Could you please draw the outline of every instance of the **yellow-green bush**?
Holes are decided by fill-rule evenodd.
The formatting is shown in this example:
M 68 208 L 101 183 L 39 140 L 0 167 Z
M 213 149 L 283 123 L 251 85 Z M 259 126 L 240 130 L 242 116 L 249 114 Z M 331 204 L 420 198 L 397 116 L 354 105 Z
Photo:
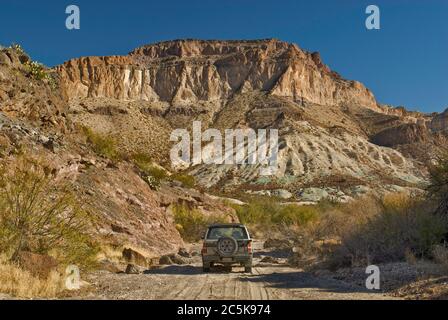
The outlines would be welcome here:
M 290 225 L 294 224 L 297 225 L 305 225 L 309 222 L 318 218 L 318 210 L 312 206 L 298 206 L 293 204 L 285 205 L 268 198 L 261 198 L 259 199 L 254 199 L 246 204 L 244 205 L 230 205 L 234 208 L 239 219 L 242 223 L 262 225 L 266 226 L 279 224 Z
M 83 127 L 83 132 L 86 137 L 87 141 L 92 147 L 93 151 L 100 156 L 107 158 L 111 160 L 118 160 L 120 157 L 119 153 L 117 150 L 117 144 L 114 138 L 109 136 L 105 136 L 101 134 L 94 132 L 91 128 Z
M 152 189 L 156 189 L 160 186 L 160 182 L 167 179 L 168 177 L 167 173 L 164 169 L 153 164 L 150 156 L 144 153 L 137 153 L 133 155 L 132 159 L 135 164 L 140 170 L 142 172 L 145 179 Z
M 354 205 L 361 204 L 361 199 L 347 206 L 341 206 L 338 221 L 342 226 L 337 235 L 341 241 L 341 245 L 331 258 L 332 262 L 335 266 L 355 264 L 376 263 L 405 260 L 406 252 L 410 252 L 419 258 L 429 256 L 434 245 L 440 242 L 448 230 L 446 217 L 434 214 L 431 204 L 423 200 L 403 194 L 392 194 L 380 199 L 374 200 L 378 205 L 370 207 L 372 211 L 362 212 L 355 214 L 358 218 L 354 220 L 350 217 L 353 213 Z
M 177 204 L 172 207 L 172 209 L 177 230 L 178 230 L 184 240 L 192 242 L 199 241 L 204 234 L 206 230 L 207 226 L 213 223 L 221 223 L 225 221 L 225 217 L 220 215 L 210 216 L 205 216 L 199 211 L 195 209 L 191 209 L 185 205 Z
M 89 221 L 88 215 L 82 210 L 69 186 L 62 181 L 55 179 L 51 174 L 51 170 L 43 160 L 21 156 L 16 161 L 3 165 L 0 169 L 0 250 L 14 261 L 20 252 L 24 250 L 42 254 L 57 253 L 60 262 L 75 263 L 81 266 L 86 266 L 96 254 L 94 243 L 87 234 Z
M 195 179 L 194 177 L 190 175 L 177 173 L 178 174 L 174 174 L 170 177 L 174 180 L 181 182 L 183 185 L 184 186 L 188 188 L 193 188 L 195 185 L 196 184 Z
M 274 223 L 280 223 L 288 225 L 295 224 L 300 226 L 308 224 L 311 221 L 318 219 L 319 215 L 318 210 L 313 206 L 299 206 L 292 204 L 288 205 L 282 206 L 276 211 L 274 211 L 271 217 L 271 221 Z

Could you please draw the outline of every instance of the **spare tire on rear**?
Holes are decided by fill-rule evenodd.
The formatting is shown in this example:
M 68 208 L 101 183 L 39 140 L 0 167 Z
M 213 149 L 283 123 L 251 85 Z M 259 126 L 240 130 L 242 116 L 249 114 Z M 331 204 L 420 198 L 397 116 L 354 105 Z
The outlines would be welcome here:
M 217 249 L 218 253 L 222 256 L 231 256 L 235 254 L 237 252 L 238 248 L 238 244 L 236 240 L 234 238 L 230 237 L 223 237 L 218 240 L 217 245 Z

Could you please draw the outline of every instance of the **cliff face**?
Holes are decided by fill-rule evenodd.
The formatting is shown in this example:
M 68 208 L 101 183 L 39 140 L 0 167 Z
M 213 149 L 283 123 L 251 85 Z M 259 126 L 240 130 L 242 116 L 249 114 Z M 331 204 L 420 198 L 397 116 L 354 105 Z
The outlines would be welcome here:
M 275 40 L 245 41 L 215 41 L 181 40 L 160 43 L 146 46 L 136 49 L 126 56 L 90 57 L 70 60 L 57 68 L 61 75 L 68 97 L 103 97 L 125 100 L 161 101 L 180 105 L 206 101 L 227 100 L 235 94 L 256 90 L 267 91 L 274 95 L 290 98 L 301 103 L 310 103 L 326 105 L 354 104 L 378 110 L 376 102 L 371 92 L 358 82 L 344 80 L 322 63 L 318 53 L 309 53 L 292 44 Z
M 445 127 L 445 116 L 439 117 L 378 104 L 370 91 L 359 82 L 346 80 L 323 63 L 319 54 L 307 52 L 292 44 L 271 39 L 248 41 L 223 41 L 177 40 L 158 43 L 137 48 L 125 56 L 91 57 L 73 59 L 56 68 L 61 80 L 62 90 L 69 99 L 70 117 L 74 122 L 91 127 L 100 132 L 117 137 L 122 148 L 129 153 L 137 151 L 147 153 L 155 160 L 169 168 L 170 132 L 177 127 L 190 129 L 193 120 L 201 120 L 204 131 L 208 126 L 223 131 L 229 128 L 278 128 L 280 137 L 279 168 L 276 175 L 268 178 L 259 176 L 257 167 L 243 166 L 198 165 L 189 171 L 203 187 L 233 191 L 243 184 L 242 189 L 259 188 L 261 181 L 272 188 L 281 186 L 296 194 L 303 186 L 328 185 L 332 183 L 339 187 L 341 181 L 350 181 L 344 193 L 351 194 L 353 185 L 368 185 L 380 189 L 387 185 L 418 186 L 425 181 L 425 170 L 422 165 L 432 155 L 424 147 L 428 144 L 435 145 L 444 140 L 432 136 Z

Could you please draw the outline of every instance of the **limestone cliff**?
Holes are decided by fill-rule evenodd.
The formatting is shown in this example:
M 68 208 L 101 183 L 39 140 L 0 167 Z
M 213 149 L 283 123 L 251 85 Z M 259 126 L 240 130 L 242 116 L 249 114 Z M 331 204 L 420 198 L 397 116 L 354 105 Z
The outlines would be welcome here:
M 373 94 L 359 82 L 344 80 L 322 63 L 318 54 L 306 52 L 295 45 L 271 39 L 252 41 L 217 41 L 183 40 L 163 42 L 138 48 L 126 56 L 90 57 L 70 60 L 57 68 L 61 75 L 67 95 L 71 98 L 76 97 L 105 97 L 126 100 L 160 101 L 178 104 L 191 104 L 200 101 L 212 101 L 229 99 L 235 94 L 256 90 L 267 91 L 274 95 L 290 98 L 301 103 L 311 103 L 325 105 L 353 104 L 378 109 Z

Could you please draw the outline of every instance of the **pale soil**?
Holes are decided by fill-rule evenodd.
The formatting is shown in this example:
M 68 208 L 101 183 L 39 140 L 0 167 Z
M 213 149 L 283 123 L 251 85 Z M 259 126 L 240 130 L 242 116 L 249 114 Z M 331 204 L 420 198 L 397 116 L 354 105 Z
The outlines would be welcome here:
M 255 248 L 254 270 L 252 274 L 243 273 L 243 268 L 234 268 L 231 273 L 216 269 L 210 273 L 203 273 L 199 256 L 191 265 L 172 265 L 146 271 L 142 274 L 130 275 L 124 273 L 118 274 L 103 271 L 88 275 L 85 279 L 91 283 L 91 288 L 80 296 L 71 298 L 92 299 L 213 299 L 258 299 L 262 300 L 275 299 L 395 299 L 381 293 L 369 291 L 360 286 L 351 285 L 343 281 L 316 276 L 298 269 L 287 266 L 284 259 L 279 259 L 280 264 L 271 264 L 259 263 L 261 256 L 270 255 L 270 252 L 264 252 L 259 243 Z

